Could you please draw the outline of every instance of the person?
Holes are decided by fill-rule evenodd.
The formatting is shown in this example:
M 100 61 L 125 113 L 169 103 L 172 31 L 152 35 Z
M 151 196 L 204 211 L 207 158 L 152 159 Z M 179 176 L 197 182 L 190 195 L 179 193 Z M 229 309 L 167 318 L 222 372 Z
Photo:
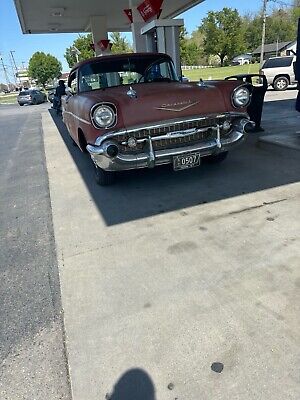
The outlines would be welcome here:
M 82 77 L 80 84 L 80 91 L 83 92 L 87 92 L 92 90 L 92 86 L 89 85 L 86 80 L 85 77 Z
M 66 90 L 65 84 L 63 80 L 59 80 L 58 85 L 55 91 L 55 94 L 53 104 L 53 109 L 54 107 L 57 111 L 57 113 L 59 113 L 61 106 L 61 98 L 63 95 L 67 95 L 66 94 L 65 88 Z
M 298 112 L 300 112 L 300 17 L 298 23 L 298 28 L 297 47 L 297 56 L 296 61 L 294 65 L 295 69 L 295 77 L 298 83 L 297 90 L 298 88 L 298 94 L 295 107 Z
M 298 94 L 296 102 L 296 109 L 299 113 L 300 111 L 300 83 L 298 83 Z

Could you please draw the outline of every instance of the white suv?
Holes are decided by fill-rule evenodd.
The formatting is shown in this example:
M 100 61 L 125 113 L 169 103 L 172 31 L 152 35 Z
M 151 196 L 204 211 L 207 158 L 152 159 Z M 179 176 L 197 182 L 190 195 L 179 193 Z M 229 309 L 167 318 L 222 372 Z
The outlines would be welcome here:
M 267 79 L 269 85 L 272 85 L 275 90 L 282 91 L 287 89 L 289 85 L 296 84 L 295 72 L 295 68 L 296 56 L 286 56 L 282 57 L 278 57 L 268 58 L 263 65 L 261 70 L 261 74 L 265 75 Z

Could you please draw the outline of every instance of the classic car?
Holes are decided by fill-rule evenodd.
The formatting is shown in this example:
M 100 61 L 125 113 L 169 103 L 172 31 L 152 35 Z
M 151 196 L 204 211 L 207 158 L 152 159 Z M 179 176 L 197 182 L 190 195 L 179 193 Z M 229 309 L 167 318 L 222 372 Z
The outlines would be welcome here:
M 182 83 L 176 74 L 172 60 L 167 54 L 153 53 L 133 53 L 97 57 L 80 62 L 71 70 L 68 82 L 67 95 L 62 100 L 63 119 L 74 142 L 83 151 L 88 151 L 93 161 L 97 183 L 104 186 L 113 183 L 117 171 L 153 167 L 164 164 L 172 164 L 175 171 L 199 166 L 203 157 L 212 162 L 221 162 L 226 158 L 228 150 L 243 141 L 252 124 L 246 111 L 251 99 L 251 85 L 236 81 L 213 81 L 193 83 Z

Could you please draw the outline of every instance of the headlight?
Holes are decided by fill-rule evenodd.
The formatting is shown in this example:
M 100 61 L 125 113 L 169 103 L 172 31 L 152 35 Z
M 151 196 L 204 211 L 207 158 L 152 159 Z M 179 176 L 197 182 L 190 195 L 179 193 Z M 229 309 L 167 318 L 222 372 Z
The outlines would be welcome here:
M 111 107 L 107 105 L 99 105 L 93 112 L 93 119 L 96 125 L 100 128 L 108 128 L 115 124 L 116 119 L 116 115 L 114 109 Z
M 240 108 L 248 106 L 250 102 L 250 94 L 249 90 L 245 87 L 241 87 L 234 90 L 232 97 L 233 105 L 238 108 Z

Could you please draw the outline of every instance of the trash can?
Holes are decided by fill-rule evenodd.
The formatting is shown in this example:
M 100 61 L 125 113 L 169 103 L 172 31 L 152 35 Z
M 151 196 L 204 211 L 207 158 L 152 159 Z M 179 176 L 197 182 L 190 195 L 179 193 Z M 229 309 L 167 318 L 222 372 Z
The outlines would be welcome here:
M 247 111 L 251 120 L 255 123 L 254 131 L 256 132 L 263 131 L 263 128 L 261 126 L 262 113 L 265 94 L 267 90 L 268 86 L 267 80 L 264 75 L 256 74 L 242 74 L 226 77 L 225 80 L 230 80 L 234 79 L 239 80 L 245 83 L 247 83 L 251 86 L 252 94 L 251 102 L 248 107 Z

